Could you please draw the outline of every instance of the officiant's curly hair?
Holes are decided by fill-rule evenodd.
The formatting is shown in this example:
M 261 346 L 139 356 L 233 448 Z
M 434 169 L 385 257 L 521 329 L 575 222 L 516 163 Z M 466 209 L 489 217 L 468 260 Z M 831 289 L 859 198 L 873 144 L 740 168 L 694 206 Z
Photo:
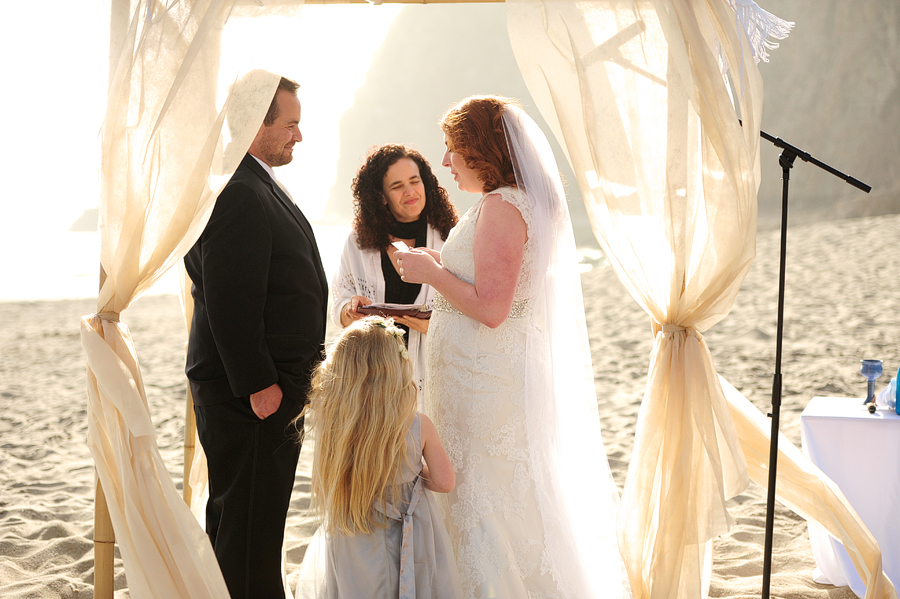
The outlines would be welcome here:
M 387 144 L 371 148 L 364 163 L 359 169 L 352 183 L 354 214 L 353 228 L 357 234 L 359 249 L 383 250 L 390 244 L 389 230 L 396 220 L 385 203 L 384 178 L 388 169 L 399 160 L 407 157 L 415 162 L 425 188 L 425 205 L 420 216 L 426 218 L 428 223 L 445 239 L 458 220 L 458 214 L 455 207 L 450 201 L 448 193 L 439 183 L 428 162 L 418 151 L 399 144 Z
M 487 192 L 506 186 L 516 187 L 516 178 L 503 126 L 502 117 L 507 106 L 518 105 L 517 101 L 511 98 L 489 95 L 479 95 L 466 98 L 448 110 L 441 120 L 441 128 L 445 134 L 449 151 L 458 154 L 483 184 L 483 192 Z
M 372 509 L 373 503 L 385 499 L 389 488 L 393 497 L 397 497 L 397 477 L 403 464 L 407 462 L 406 451 L 407 432 L 417 411 L 417 388 L 408 354 L 402 340 L 404 333 L 391 320 L 371 315 L 346 327 L 328 350 L 326 358 L 317 368 L 313 376 L 310 400 L 300 417 L 309 416 L 316 441 L 312 472 L 312 495 L 314 508 L 323 518 L 327 533 L 370 534 L 373 528 L 384 528 L 387 524 L 383 517 L 376 521 L 377 511 Z

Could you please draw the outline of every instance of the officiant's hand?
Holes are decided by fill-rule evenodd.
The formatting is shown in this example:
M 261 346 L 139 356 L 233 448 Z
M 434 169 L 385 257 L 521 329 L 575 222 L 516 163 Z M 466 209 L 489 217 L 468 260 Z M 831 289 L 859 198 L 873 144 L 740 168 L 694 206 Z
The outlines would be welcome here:
M 429 320 L 425 319 L 407 316 L 394 316 L 393 319 L 396 323 L 405 325 L 411 329 L 423 334 L 427 334 L 428 328 Z
M 340 317 L 341 325 L 345 327 L 349 326 L 353 321 L 359 320 L 365 317 L 365 314 L 360 313 L 356 310 L 360 306 L 364 306 L 372 304 L 372 300 L 363 296 L 353 295 L 350 300 L 341 310 Z

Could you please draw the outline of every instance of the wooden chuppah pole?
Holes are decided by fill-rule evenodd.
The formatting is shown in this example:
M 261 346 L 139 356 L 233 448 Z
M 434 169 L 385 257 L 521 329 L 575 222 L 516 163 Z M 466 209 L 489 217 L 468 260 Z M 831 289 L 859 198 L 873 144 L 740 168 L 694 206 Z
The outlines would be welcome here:
M 98 480 L 95 495 L 94 542 L 94 598 L 111 599 L 114 593 L 114 580 L 113 573 L 115 545 L 115 535 L 111 520 L 110 514 L 102 486 Z
M 94 559 L 94 599 L 112 599 L 114 594 L 114 568 L 115 534 L 106 497 L 98 477 L 95 492 L 95 506 L 93 539 Z M 101 289 L 106 279 L 106 273 L 101 264 L 100 269 L 99 286 Z
M 196 449 L 195 443 L 196 431 L 196 421 L 194 411 L 192 395 L 189 384 L 186 385 L 185 420 L 184 435 L 183 484 L 182 497 L 190 508 L 192 504 L 193 490 L 190 480 L 191 469 Z
M 183 482 L 182 497 L 189 508 L 193 507 L 193 498 L 196 491 L 191 483 L 191 474 L 194 458 L 197 450 L 196 419 L 192 394 L 189 381 L 185 380 L 185 411 L 183 473 Z M 193 313 L 193 299 L 191 295 L 191 281 L 184 269 L 179 267 L 181 278 L 180 282 L 182 311 L 186 330 L 189 336 Z M 185 354 L 187 351 L 187 344 L 185 344 Z
M 115 535 L 105 494 L 98 477 L 95 496 L 94 537 L 94 599 L 112 599 L 114 594 L 114 567 Z M 108 62 L 109 66 L 108 79 L 108 90 L 111 88 L 115 74 L 115 68 L 125 44 L 130 17 L 130 0 L 112 0 L 110 7 L 110 32 Z M 103 288 L 106 278 L 106 273 L 101 264 L 98 291 Z

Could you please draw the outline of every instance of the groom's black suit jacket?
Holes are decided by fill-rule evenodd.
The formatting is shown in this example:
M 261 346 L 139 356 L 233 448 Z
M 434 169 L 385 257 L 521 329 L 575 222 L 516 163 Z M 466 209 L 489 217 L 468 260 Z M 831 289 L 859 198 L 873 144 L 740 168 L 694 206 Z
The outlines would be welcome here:
M 187 356 L 186 373 L 192 384 L 195 404 L 201 406 L 244 398 L 277 382 L 281 386 L 285 401 L 305 402 L 311 370 L 322 356 L 325 328 L 328 291 L 327 282 L 312 228 L 299 209 L 255 159 L 248 153 L 220 195 L 204 232 L 185 258 L 186 269 L 193 283 L 192 292 L 195 303 Z
M 281 572 L 281 554 L 285 522 L 300 449 L 291 422 L 305 404 L 312 369 L 322 356 L 326 320 L 327 283 L 312 229 L 303 214 L 254 157 L 247 155 L 218 198 L 204 232 L 183 260 L 193 284 L 194 309 L 186 367 L 194 398 L 198 434 L 208 460 L 210 496 L 206 508 L 207 531 L 232 599 L 284 599 Z M 260 421 L 252 410 L 249 396 L 278 382 L 284 395 L 277 412 Z

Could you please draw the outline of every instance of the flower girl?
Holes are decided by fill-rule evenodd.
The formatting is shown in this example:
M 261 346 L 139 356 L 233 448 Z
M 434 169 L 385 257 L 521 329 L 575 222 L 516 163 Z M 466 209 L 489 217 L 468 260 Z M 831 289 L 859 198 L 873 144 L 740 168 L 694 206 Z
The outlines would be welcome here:
M 308 414 L 315 445 L 312 475 L 312 503 L 323 522 L 305 553 L 296 595 L 297 599 L 352 598 L 455 598 L 460 596 L 456 568 L 446 529 L 430 491 L 446 493 L 453 489 L 456 475 L 430 418 L 417 412 L 416 388 L 407 351 L 402 340 L 403 331 L 382 317 L 366 317 L 343 330 L 314 375 L 309 403 L 303 414 Z

